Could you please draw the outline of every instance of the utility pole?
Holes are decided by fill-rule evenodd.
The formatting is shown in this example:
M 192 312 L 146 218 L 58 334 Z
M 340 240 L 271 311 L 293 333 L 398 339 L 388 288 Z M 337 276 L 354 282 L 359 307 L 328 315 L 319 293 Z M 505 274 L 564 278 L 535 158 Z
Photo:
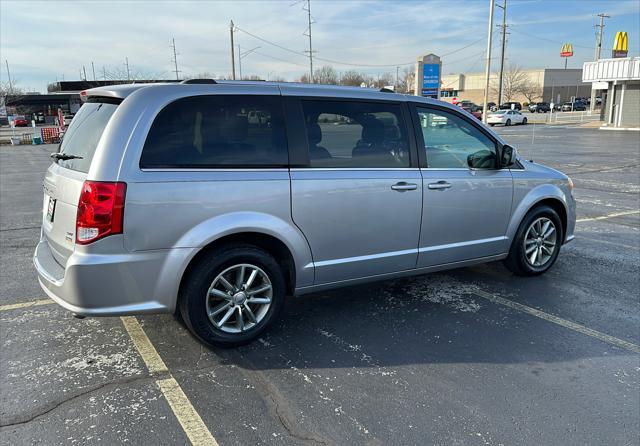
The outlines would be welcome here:
M 232 20 L 231 19 L 230 26 L 230 43 L 231 57 L 232 79 L 234 80 L 236 79 L 235 70 L 235 61 L 234 34 L 234 24 Z
M 394 89 L 396 93 L 399 88 L 399 66 L 397 66 L 396 69 L 396 78 L 395 87 Z
M 172 40 L 173 58 L 175 70 L 176 80 L 179 80 L 179 73 L 177 61 L 177 55 L 175 43 L 175 39 L 173 37 Z
M 11 77 L 9 68 L 8 61 L 9 60 L 5 59 L 7 75 L 8 79 L 9 87 L 9 92 L 12 93 L 13 93 L 13 89 Z
M 102 68 L 103 72 L 103 80 L 105 81 L 107 80 L 106 69 L 104 65 L 103 66 Z
M 241 49 L 240 44 L 237 45 L 238 61 L 239 76 L 239 80 L 243 79 L 242 75 L 241 60 L 242 60 Z
M 94 62 L 92 61 L 91 63 L 93 76 L 93 80 L 96 81 L 96 76 Z
M 83 70 L 84 78 L 85 82 L 87 80 L 86 69 L 84 65 L 83 66 Z
M 506 41 L 506 4 L 506 0 L 503 0 L 503 6 L 496 5 L 503 10 L 503 14 L 502 25 L 497 25 L 501 27 L 502 36 L 501 55 L 501 59 L 499 75 L 498 96 L 498 105 L 499 107 L 502 103 L 503 78 L 504 70 L 505 51 Z
M 306 0 L 307 4 L 306 8 L 302 8 L 307 11 L 308 15 L 308 32 L 304 34 L 307 35 L 309 40 L 309 50 L 304 52 L 308 52 L 309 56 L 310 68 L 310 75 L 309 79 L 310 83 L 314 83 L 313 66 L 313 54 L 314 52 L 312 48 L 312 29 L 311 27 L 312 23 L 312 19 L 310 5 L 310 0 Z
M 484 98 L 482 119 L 483 123 L 487 124 L 487 118 L 489 91 L 490 70 L 491 52 L 492 41 L 493 23 L 494 4 L 494 0 L 489 0 L 490 6 L 489 15 L 488 34 L 487 39 L 486 60 L 485 81 L 485 85 Z
M 596 63 L 599 59 L 601 54 L 602 41 L 604 24 L 604 18 L 610 18 L 610 16 L 604 13 L 600 13 L 596 16 L 600 18 L 600 22 L 599 25 L 595 25 L 599 28 L 596 39 L 595 58 Z M 593 112 L 595 106 L 596 98 L 595 100 L 596 90 L 592 87 L 590 101 L 590 111 Z
M 129 82 L 130 78 L 130 71 L 129 66 L 128 57 L 125 58 L 125 62 L 127 73 L 127 79 Z

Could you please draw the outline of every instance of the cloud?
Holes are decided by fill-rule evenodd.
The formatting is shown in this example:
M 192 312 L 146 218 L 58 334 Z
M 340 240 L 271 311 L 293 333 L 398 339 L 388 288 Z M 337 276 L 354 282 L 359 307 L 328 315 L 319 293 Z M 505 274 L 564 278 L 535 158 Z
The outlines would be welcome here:
M 11 65 L 13 76 L 26 86 L 32 85 L 43 91 L 47 83 L 63 76 L 67 79 L 77 78 L 80 69 L 85 66 L 90 77 L 89 68 L 93 60 L 98 74 L 104 65 L 107 69 L 122 69 L 126 56 L 133 70 L 170 76 L 173 71 L 171 37 L 176 39 L 179 68 L 185 75 L 208 71 L 221 76 L 230 72 L 229 23 L 232 19 L 241 28 L 297 52 L 293 54 L 237 31 L 235 43 L 244 48 L 260 47 L 259 52 L 242 59 L 243 74 L 276 75 L 293 79 L 306 72 L 308 41 L 304 34 L 307 28 L 307 17 L 302 4 L 286 1 L 82 1 L 75 2 L 4 1 L 0 2 L 0 40 L 2 55 Z M 488 1 L 326 1 L 312 0 L 313 44 L 319 58 L 366 64 L 395 64 L 415 61 L 418 55 L 430 52 L 444 54 L 473 43 L 470 47 L 444 58 L 446 71 L 481 69 L 488 14 Z M 593 39 L 593 2 L 509 1 L 509 23 L 530 33 L 539 33 L 551 39 L 590 45 Z M 531 38 L 526 39 L 513 33 L 510 37 L 509 58 L 522 66 L 545 66 L 557 57 L 555 44 Z M 612 15 L 607 30 L 624 27 L 630 34 L 630 42 L 637 42 L 639 6 L 637 1 L 607 3 Z M 362 67 L 363 71 L 374 74 L 384 71 L 395 71 L 394 67 L 384 68 Z M 344 71 L 352 67 L 335 64 L 337 70 Z

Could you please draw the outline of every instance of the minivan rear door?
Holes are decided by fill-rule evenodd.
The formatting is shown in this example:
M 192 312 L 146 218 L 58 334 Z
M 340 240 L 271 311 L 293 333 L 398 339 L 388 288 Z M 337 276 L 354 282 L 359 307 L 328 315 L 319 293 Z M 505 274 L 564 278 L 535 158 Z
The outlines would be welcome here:
M 422 185 L 420 173 L 411 156 L 411 137 L 406 126 L 407 115 L 401 103 L 381 101 L 377 102 L 351 99 L 302 98 L 298 101 L 292 98 L 287 103 L 288 108 L 295 108 L 297 113 L 288 112 L 289 127 L 303 130 L 303 140 L 296 145 L 296 149 L 303 147 L 305 157 L 300 166 L 291 168 L 291 195 L 293 220 L 306 236 L 312 250 L 316 285 L 414 269 L 416 264 L 422 205 Z
M 83 183 L 87 175 L 96 149 L 106 126 L 117 107 L 117 101 L 111 98 L 104 98 L 92 97 L 79 110 L 68 129 L 59 148 L 59 153 L 63 158 L 55 160 L 46 172 L 43 184 L 44 191 L 42 233 L 55 259 L 64 266 L 68 258 L 75 249 L 75 237 L 77 209 L 78 202 Z

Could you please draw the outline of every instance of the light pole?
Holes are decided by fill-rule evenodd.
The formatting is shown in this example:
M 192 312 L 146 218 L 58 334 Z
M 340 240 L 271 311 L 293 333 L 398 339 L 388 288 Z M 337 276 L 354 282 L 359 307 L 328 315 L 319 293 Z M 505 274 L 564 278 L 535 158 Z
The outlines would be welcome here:
M 490 68 L 491 54 L 493 23 L 494 0 L 489 0 L 490 5 L 489 16 L 488 32 L 487 41 L 486 60 L 485 83 L 483 110 L 482 119 L 483 123 L 487 124 L 487 117 L 489 89 Z

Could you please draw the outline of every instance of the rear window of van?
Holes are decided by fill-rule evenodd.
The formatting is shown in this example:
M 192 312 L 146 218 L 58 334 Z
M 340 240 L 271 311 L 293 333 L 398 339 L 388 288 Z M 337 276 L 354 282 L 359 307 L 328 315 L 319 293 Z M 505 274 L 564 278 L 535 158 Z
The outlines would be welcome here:
M 57 160 L 58 164 L 66 168 L 82 172 L 88 172 L 90 166 L 99 141 L 107 124 L 118 106 L 116 100 L 110 99 L 89 98 L 88 102 L 85 103 L 74 117 L 66 133 L 60 146 L 60 153 L 67 155 L 74 155 L 81 158 L 65 160 Z

